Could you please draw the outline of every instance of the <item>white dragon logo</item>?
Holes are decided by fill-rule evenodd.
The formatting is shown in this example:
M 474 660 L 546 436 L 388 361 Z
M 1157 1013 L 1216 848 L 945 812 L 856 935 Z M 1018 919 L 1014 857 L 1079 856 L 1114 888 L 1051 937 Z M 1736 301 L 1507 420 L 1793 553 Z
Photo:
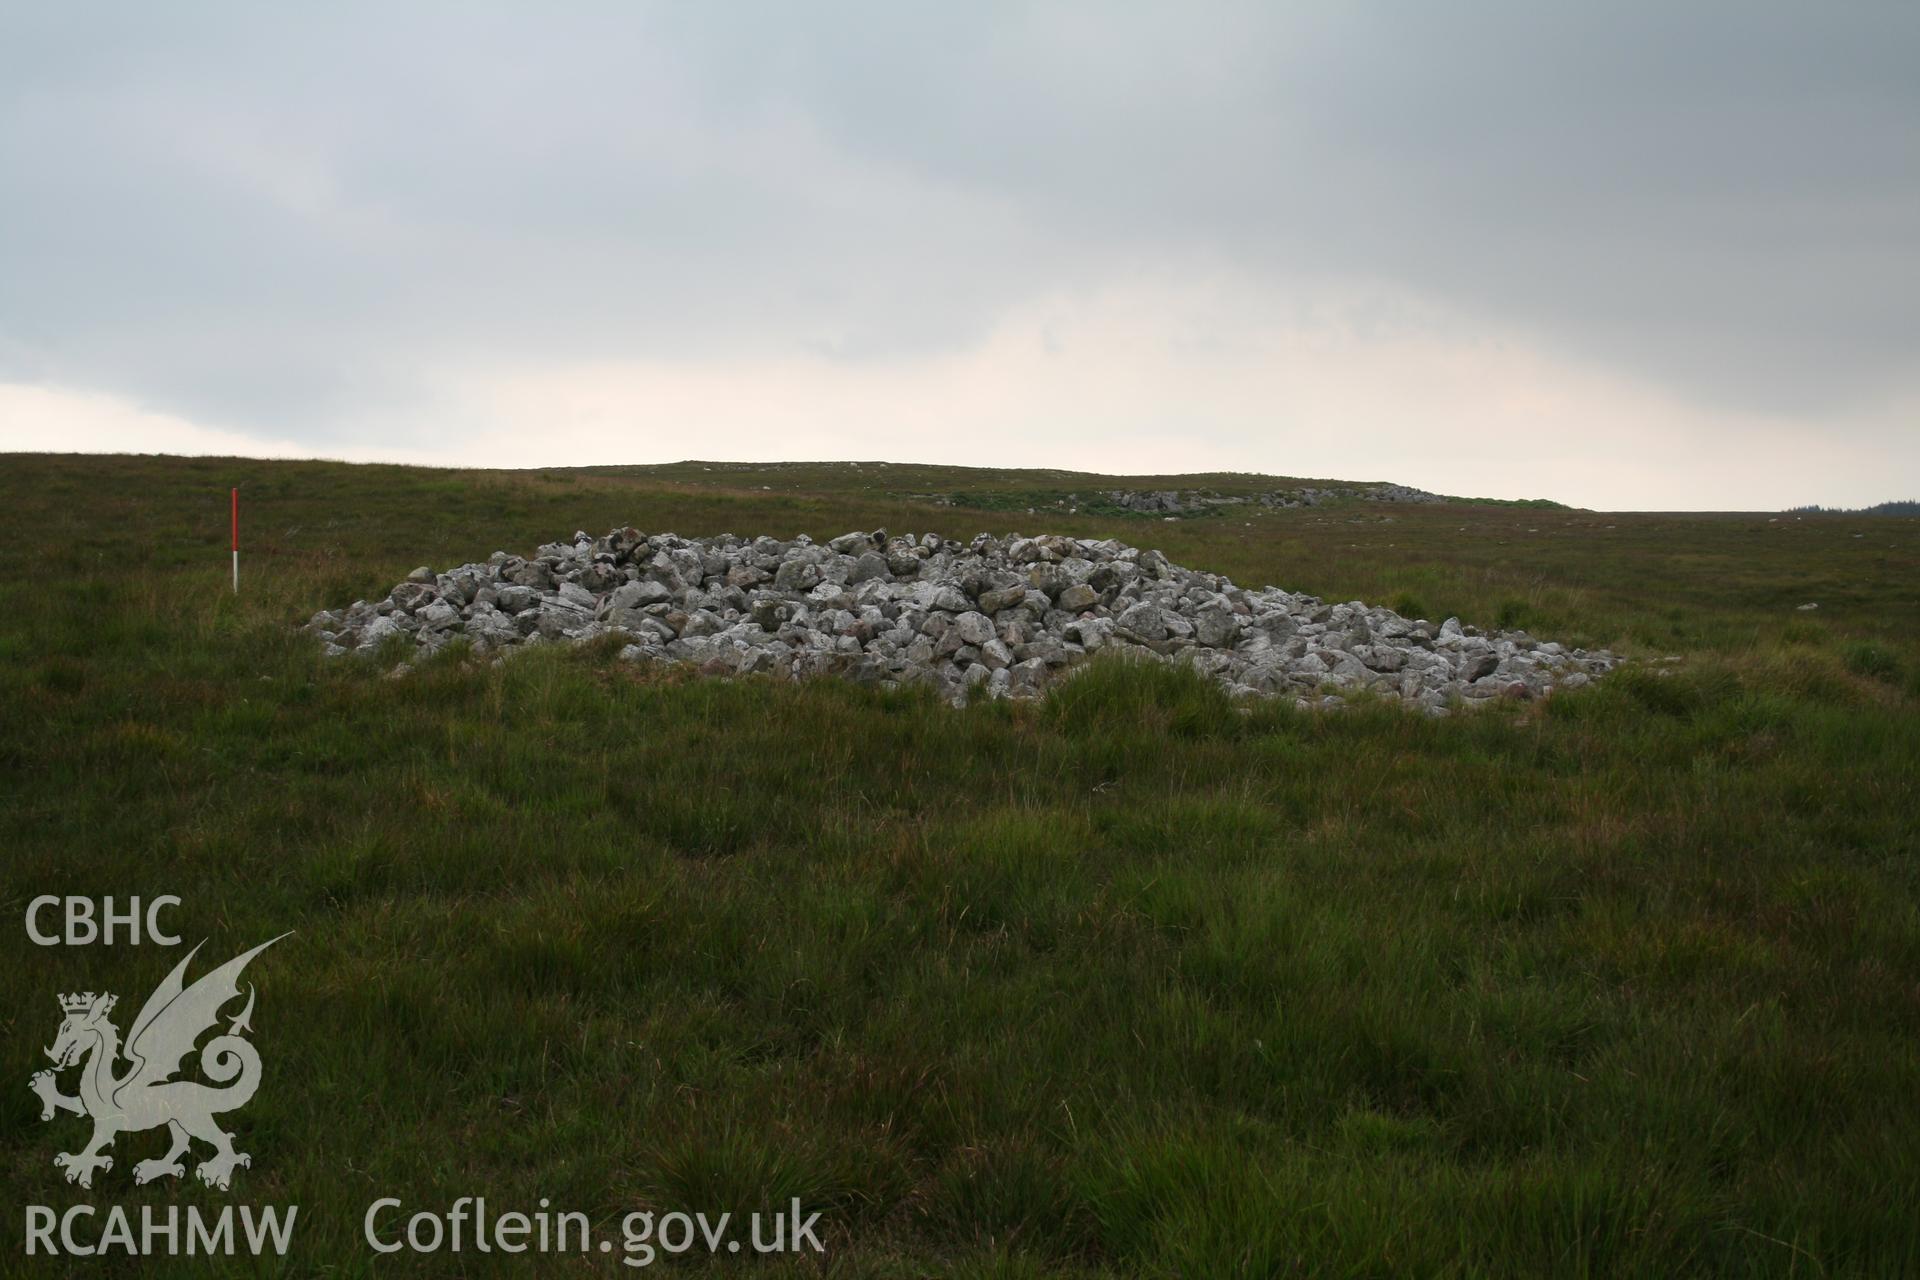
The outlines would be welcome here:
M 53 1157 L 69 1182 L 91 1188 L 94 1171 L 113 1167 L 109 1149 L 119 1133 L 168 1126 L 173 1144 L 164 1156 L 136 1163 L 133 1180 L 141 1185 L 163 1176 L 179 1177 L 186 1171 L 181 1161 L 195 1138 L 213 1146 L 216 1154 L 200 1161 L 194 1172 L 208 1186 L 228 1190 L 235 1168 L 250 1166 L 251 1157 L 234 1149 L 231 1136 L 215 1123 L 215 1114 L 236 1110 L 252 1099 L 261 1078 L 259 1053 L 240 1034 L 249 1031 L 255 995 L 250 985 L 245 1008 L 230 1020 L 228 1033 L 211 1038 L 199 1054 L 200 1071 L 215 1084 L 172 1079 L 203 1033 L 217 1024 L 220 1008 L 239 996 L 238 980 L 246 964 L 285 933 L 240 955 L 184 987 L 183 975 L 200 946 L 196 945 L 153 992 L 134 1021 L 122 1052 L 118 1031 L 109 1018 L 117 996 L 90 992 L 59 997 L 65 1016 L 54 1044 L 45 1051 L 56 1067 L 35 1073 L 29 1084 L 43 1102 L 42 1120 L 50 1120 L 60 1110 L 93 1119 L 94 1135 L 82 1150 Z M 83 1062 L 77 1097 L 60 1094 L 54 1073 Z M 116 1076 L 116 1061 L 123 1056 L 130 1065 Z

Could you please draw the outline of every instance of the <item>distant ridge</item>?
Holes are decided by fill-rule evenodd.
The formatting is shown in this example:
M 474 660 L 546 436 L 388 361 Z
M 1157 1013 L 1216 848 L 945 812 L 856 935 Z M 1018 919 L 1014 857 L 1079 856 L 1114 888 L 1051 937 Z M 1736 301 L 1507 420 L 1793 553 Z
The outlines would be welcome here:
M 1786 514 L 1834 514 L 1912 516 L 1920 515 L 1920 501 L 1910 500 L 1897 500 L 1884 502 L 1868 507 L 1852 509 L 1810 505 L 1786 509 Z

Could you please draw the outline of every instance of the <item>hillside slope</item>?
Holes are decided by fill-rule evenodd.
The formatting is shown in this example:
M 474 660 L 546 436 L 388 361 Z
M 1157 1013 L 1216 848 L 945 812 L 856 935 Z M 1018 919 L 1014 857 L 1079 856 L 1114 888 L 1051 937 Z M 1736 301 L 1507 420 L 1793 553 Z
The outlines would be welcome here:
M 636 1208 L 746 1211 L 803 1200 L 844 1274 L 1904 1274 L 1920 1267 L 1920 666 L 1920 521 L 1862 517 L 1634 516 L 1465 504 L 1351 502 L 1184 519 L 972 509 L 904 494 L 1079 489 L 1083 479 L 880 468 L 490 472 L 227 460 L 10 456 L 1 460 L 0 823 L 12 909 L 40 894 L 179 896 L 178 929 L 220 958 L 294 929 L 249 971 L 266 1082 L 230 1123 L 253 1158 L 232 1199 L 302 1205 L 293 1274 L 366 1270 L 361 1215 L 377 1194 L 440 1210 L 463 1194 L 526 1210 L 545 1198 L 609 1224 Z M 497 669 L 450 652 L 398 682 L 357 661 L 326 661 L 294 627 L 321 607 L 382 594 L 408 572 L 625 524 L 689 534 L 1011 531 L 1121 537 L 1235 579 L 1618 649 L 1640 663 L 1549 701 L 1434 721 L 1375 706 L 1316 716 L 1276 704 L 1237 714 L 1214 687 L 1170 669 L 1096 669 L 1041 703 L 948 707 L 916 692 L 637 673 L 601 646 L 533 652 Z M 65 990 L 115 990 L 131 1010 L 179 958 L 167 948 L 38 948 L 15 932 L 0 979 L 18 1081 L 43 1065 Z M 50 1159 L 81 1136 L 17 1083 L 0 1115 L 5 1181 L 36 1204 L 214 1202 L 199 1187 L 133 1187 L 127 1171 L 158 1139 L 127 1139 L 103 1192 L 67 1187 Z M 228 590 L 227 488 L 242 487 L 242 591 Z M 717 1260 L 713 1271 L 815 1275 L 816 1260 Z M 381 1274 L 444 1274 L 445 1257 L 382 1257 Z M 1223 488 L 1229 477 L 1151 477 L 1115 488 Z M 177 1274 L 252 1274 L 252 1263 L 196 1261 Z M 565 1264 L 624 1275 L 618 1253 Z

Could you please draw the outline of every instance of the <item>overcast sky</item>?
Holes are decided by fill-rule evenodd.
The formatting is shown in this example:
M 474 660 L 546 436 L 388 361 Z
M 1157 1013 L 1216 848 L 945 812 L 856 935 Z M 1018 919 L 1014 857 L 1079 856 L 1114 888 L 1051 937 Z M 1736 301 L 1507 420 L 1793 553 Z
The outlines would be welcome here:
M 725 459 L 877 459 L 1152 472 L 1228 469 L 1401 482 L 1473 496 L 1548 496 L 1595 507 L 1752 509 L 1920 496 L 1920 3 L 1879 3 L 1356 3 L 287 5 L 0 3 L 0 447 L 265 454 L 508 466 Z

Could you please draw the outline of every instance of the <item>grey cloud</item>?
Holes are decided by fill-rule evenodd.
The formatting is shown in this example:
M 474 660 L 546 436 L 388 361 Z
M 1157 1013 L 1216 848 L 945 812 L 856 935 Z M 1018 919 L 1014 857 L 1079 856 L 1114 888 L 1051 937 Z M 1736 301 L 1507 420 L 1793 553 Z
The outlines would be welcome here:
M 1904 4 L 1807 10 L 1803 5 L 1554 6 L 1478 4 L 1117 10 L 1103 5 L 989 41 L 966 29 L 943 32 L 930 65 L 889 63 L 869 44 L 836 39 L 841 25 L 796 24 L 756 68 L 755 83 L 827 115 L 837 136 L 896 165 L 964 179 L 1045 207 L 1052 223 L 1127 237 L 1144 251 L 1183 243 L 1284 272 L 1386 277 L 1532 328 L 1576 354 L 1618 362 L 1696 394 L 1749 408 L 1817 412 L 1912 377 L 1920 313 L 1920 11 Z M 881 48 L 913 44 L 913 31 L 882 29 Z M 890 109 L 874 111 L 876 82 Z
M 295 430 L 320 441 L 369 404 L 390 410 L 431 394 L 419 371 L 445 360 L 792 355 L 875 361 L 972 343 L 1014 304 L 1136 270 L 1226 269 L 1262 282 L 1282 315 L 1313 281 L 1382 282 L 1713 405 L 1819 417 L 1914 384 L 1920 318 L 1920 10 L 1909 4 L 1538 5 L 1482 2 L 1455 5 L 869 6 L 718 5 L 481 7 L 42 6 L 0 20 L 0 374 L 116 390 L 217 424 Z

